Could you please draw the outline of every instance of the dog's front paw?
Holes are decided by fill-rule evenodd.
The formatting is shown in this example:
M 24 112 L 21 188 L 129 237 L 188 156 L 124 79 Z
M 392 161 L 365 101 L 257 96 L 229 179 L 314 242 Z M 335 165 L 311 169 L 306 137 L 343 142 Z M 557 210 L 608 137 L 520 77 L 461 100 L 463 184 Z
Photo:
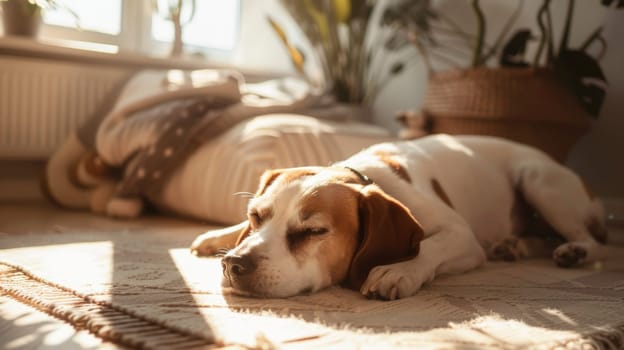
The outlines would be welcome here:
M 247 232 L 248 222 L 244 221 L 239 224 L 215 230 L 208 231 L 198 236 L 192 243 L 190 249 L 191 253 L 197 256 L 208 256 L 227 253 L 227 251 L 235 247 L 240 235 Z
M 585 262 L 587 257 L 588 253 L 587 249 L 582 244 L 574 242 L 570 242 L 563 244 L 556 248 L 553 253 L 553 258 L 559 267 L 571 267 L 580 265 Z
M 360 290 L 362 294 L 370 298 L 377 298 L 387 300 L 393 300 L 408 297 L 413 295 L 420 289 L 423 284 L 432 280 L 434 276 L 433 273 L 425 273 L 425 271 L 414 271 L 403 263 L 379 266 L 372 269 Z
M 221 237 L 209 234 L 208 232 L 197 237 L 192 243 L 190 249 L 192 254 L 199 256 L 210 256 L 215 255 L 219 253 L 223 250 L 225 250 L 223 246 Z

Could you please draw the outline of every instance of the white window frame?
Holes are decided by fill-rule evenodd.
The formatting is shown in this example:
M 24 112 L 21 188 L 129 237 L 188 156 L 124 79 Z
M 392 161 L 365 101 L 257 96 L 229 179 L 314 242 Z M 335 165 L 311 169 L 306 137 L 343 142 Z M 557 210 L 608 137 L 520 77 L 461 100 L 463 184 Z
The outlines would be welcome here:
M 40 36 L 47 39 L 60 40 L 67 40 L 116 46 L 119 53 L 128 53 L 159 57 L 167 57 L 172 43 L 158 41 L 151 36 L 152 12 L 152 0 L 122 0 L 120 33 L 116 35 L 86 30 L 80 30 L 44 23 L 42 24 Z M 233 57 L 237 42 L 231 50 L 201 47 L 185 44 L 185 53 L 198 52 L 204 54 L 211 59 L 226 60 Z M 227 1 L 238 1 L 238 11 L 236 21 L 237 32 L 235 37 L 240 39 L 240 23 L 242 0 L 223 0 Z

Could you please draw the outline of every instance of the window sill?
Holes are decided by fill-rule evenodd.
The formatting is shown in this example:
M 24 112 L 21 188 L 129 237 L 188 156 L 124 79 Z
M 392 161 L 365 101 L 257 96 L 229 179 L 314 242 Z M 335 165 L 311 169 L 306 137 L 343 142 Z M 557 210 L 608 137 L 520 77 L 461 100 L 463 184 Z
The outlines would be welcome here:
M 267 78 L 276 76 L 266 72 L 254 71 L 212 62 L 205 59 L 193 57 L 172 58 L 168 57 L 152 57 L 144 55 L 124 52 L 118 52 L 117 46 L 102 44 L 64 40 L 23 38 L 14 36 L 1 36 L 0 41 L 0 55 L 7 55 L 43 59 L 58 60 L 89 64 L 95 64 L 128 68 L 151 69 L 203 69 L 207 68 L 218 69 L 234 69 L 249 77 Z

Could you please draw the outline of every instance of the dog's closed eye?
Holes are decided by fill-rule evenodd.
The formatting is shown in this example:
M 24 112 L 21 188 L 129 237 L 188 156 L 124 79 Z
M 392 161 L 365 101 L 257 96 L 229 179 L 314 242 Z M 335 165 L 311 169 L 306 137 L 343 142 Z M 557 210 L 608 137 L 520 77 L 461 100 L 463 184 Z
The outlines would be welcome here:
M 253 228 L 255 228 L 259 227 L 262 223 L 263 220 L 262 219 L 258 212 L 254 211 L 253 211 L 248 214 L 248 218 L 250 223 Z
M 248 219 L 251 227 L 255 230 L 259 228 L 266 221 L 272 218 L 273 212 L 271 208 L 251 208 L 248 213 Z
M 304 228 L 292 230 L 287 233 L 287 238 L 289 249 L 292 251 L 296 250 L 304 242 L 308 239 L 314 236 L 320 236 L 330 231 L 326 228 L 322 227 L 310 227 L 308 228 Z

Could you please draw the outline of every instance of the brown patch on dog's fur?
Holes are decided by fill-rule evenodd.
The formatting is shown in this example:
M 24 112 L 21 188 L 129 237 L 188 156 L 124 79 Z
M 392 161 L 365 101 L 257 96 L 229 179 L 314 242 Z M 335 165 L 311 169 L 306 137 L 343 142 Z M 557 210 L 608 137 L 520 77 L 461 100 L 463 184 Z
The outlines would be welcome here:
M 388 152 L 378 151 L 373 154 L 376 156 L 383 162 L 391 168 L 393 172 L 406 182 L 411 183 L 411 179 L 408 173 L 404 167 L 395 159 Z
M 285 184 L 301 177 L 315 174 L 317 172 L 312 168 L 299 168 L 295 169 L 286 169 L 268 170 L 264 172 L 260 179 L 260 183 L 255 196 L 258 197 L 264 194 L 269 186 L 279 177 L 283 178 L 284 184 Z M 257 228 L 253 228 L 249 220 L 247 225 L 240 233 L 236 242 L 235 246 L 241 244 L 243 240 L 247 238 L 252 231 Z M 273 215 L 271 208 L 258 208 L 260 217 L 265 220 Z
M 306 243 L 318 238 L 323 240 L 318 248 L 323 271 L 329 271 L 332 284 L 338 283 L 344 279 L 348 271 L 351 259 L 355 251 L 357 243 L 358 217 L 358 202 L 356 193 L 347 186 L 340 184 L 330 184 L 322 187 L 302 200 L 300 213 L 303 218 L 315 215 L 322 215 L 327 225 L 329 232 L 319 236 L 312 236 L 292 253 L 296 256 L 307 254 L 305 247 Z
M 258 188 L 255 194 L 255 197 L 258 197 L 264 194 L 269 186 L 273 184 L 279 177 L 282 185 L 286 185 L 294 180 L 307 176 L 315 175 L 318 171 L 318 169 L 314 167 L 302 167 L 300 168 L 268 170 L 263 173 L 260 179 Z
M 265 193 L 267 188 L 279 177 L 284 177 L 285 184 L 297 178 L 304 176 L 311 175 L 315 173 L 312 169 L 303 168 L 294 170 L 287 169 L 269 170 L 265 171 L 261 177 L 259 186 L 255 196 L 258 197 Z M 248 220 L 247 226 L 242 230 L 237 239 L 235 246 L 241 244 L 243 240 L 247 238 L 254 229 Z M 273 215 L 272 211 L 269 207 L 268 209 L 259 209 L 259 215 L 264 219 L 269 215 Z
M 454 207 L 448 196 L 438 181 L 434 178 L 432 178 L 431 181 L 432 186 L 435 192 L 442 201 L 446 203 L 450 208 L 454 208 Z
M 266 170 L 262 175 L 260 179 L 260 183 L 255 195 L 257 197 L 263 194 L 266 190 L 274 181 L 281 173 L 281 171 L 277 170 Z
M 265 171 L 260 180 L 260 185 L 256 193 L 256 197 L 262 195 L 271 184 L 279 177 L 280 177 L 285 184 L 302 177 L 316 174 L 317 170 L 314 168 L 311 167 L 307 168 L 301 168 L 285 169 L 269 170 Z

